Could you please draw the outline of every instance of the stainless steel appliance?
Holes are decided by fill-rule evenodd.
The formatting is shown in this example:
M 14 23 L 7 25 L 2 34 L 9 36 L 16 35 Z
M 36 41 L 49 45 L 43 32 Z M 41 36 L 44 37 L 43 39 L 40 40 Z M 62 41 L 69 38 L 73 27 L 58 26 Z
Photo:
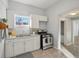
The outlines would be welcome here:
M 42 49 L 46 49 L 52 47 L 53 47 L 53 37 L 49 34 L 45 34 L 47 35 L 42 35 Z
M 40 48 L 44 50 L 45 49 L 52 47 L 53 47 L 53 36 L 50 34 L 44 31 L 45 32 L 38 32 L 39 35 L 40 33 Z

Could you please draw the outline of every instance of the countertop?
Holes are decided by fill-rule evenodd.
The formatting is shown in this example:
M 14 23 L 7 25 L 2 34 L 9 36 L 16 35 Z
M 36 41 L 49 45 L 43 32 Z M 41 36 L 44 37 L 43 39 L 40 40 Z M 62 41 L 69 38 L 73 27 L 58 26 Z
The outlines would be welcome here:
M 32 37 L 36 37 L 41 35 L 35 34 L 29 34 L 31 35 L 28 35 L 24 36 L 26 35 L 22 36 L 18 36 L 15 38 L 7 38 L 7 40 L 19 39 L 24 39 L 28 38 L 28 39 Z

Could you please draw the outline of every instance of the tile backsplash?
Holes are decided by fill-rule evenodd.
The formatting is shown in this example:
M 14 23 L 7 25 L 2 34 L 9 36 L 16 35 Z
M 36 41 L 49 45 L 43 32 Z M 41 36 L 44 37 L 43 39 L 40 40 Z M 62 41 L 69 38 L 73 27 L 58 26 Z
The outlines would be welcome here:
M 34 31 L 36 34 L 39 29 L 40 28 L 31 28 L 31 33 L 32 35 Z
M 39 28 L 43 30 L 46 30 L 47 28 L 47 22 L 43 21 L 40 21 L 39 24 Z
M 10 31 L 15 30 L 16 31 L 16 35 L 26 35 L 33 34 L 33 32 L 37 33 L 37 31 L 41 29 L 42 30 L 46 30 L 47 28 L 47 22 L 44 22 L 40 21 L 39 24 L 39 28 L 33 28 L 25 27 L 19 28 L 21 27 L 17 28 L 12 28 L 8 30 Z
M 19 27 L 17 28 L 13 28 L 9 29 L 9 33 L 10 32 L 14 31 L 12 30 L 16 31 L 16 35 L 18 36 L 19 35 L 29 35 L 30 33 L 30 28 L 28 27 L 21 27 L 23 28 Z

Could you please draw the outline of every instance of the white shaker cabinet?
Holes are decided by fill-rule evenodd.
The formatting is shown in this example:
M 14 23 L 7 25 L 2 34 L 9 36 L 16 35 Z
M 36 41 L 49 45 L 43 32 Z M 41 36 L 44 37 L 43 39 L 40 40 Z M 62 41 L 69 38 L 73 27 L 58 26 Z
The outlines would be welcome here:
M 24 40 L 20 39 L 18 39 L 14 40 L 14 44 L 13 42 L 14 46 L 14 56 L 16 56 L 24 53 Z
M 25 52 L 30 52 L 34 50 L 34 41 L 32 37 L 28 40 L 25 40 Z
M 39 28 L 39 20 L 38 16 L 34 15 L 32 15 L 31 18 L 31 27 L 34 28 Z
M 40 36 L 35 36 L 34 38 L 33 36 L 34 42 L 34 50 L 36 50 L 40 49 Z
M 39 16 L 39 21 L 48 21 L 47 17 L 45 16 Z
M 13 57 L 14 56 L 13 45 L 13 40 L 6 40 L 5 43 L 5 57 Z
M 9 39 L 5 41 L 5 57 L 12 57 L 25 53 L 29 52 L 40 49 L 40 36 L 38 35 L 31 35 L 33 36 L 28 36 L 23 38 Z
M 29 27 L 34 28 L 40 28 L 40 26 L 39 22 L 42 21 L 48 21 L 47 17 L 46 16 L 34 15 L 29 16 L 31 17 L 31 26 Z
M 4 58 L 4 40 L 3 40 L 1 41 L 0 42 L 0 58 Z M 1 40 L 1 39 L 0 38 L 0 40 Z
M 9 39 L 11 40 L 6 40 L 5 43 L 5 57 L 12 57 L 25 53 L 24 48 L 24 40 L 18 39 Z
M 40 36 L 38 35 L 34 35 L 36 36 L 31 36 L 30 39 L 25 41 L 25 52 L 29 52 L 40 49 Z

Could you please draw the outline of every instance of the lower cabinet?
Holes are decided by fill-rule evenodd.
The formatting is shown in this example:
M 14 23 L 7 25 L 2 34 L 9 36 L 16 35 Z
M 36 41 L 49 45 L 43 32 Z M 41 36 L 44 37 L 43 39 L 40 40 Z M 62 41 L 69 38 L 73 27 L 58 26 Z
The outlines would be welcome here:
M 18 40 L 19 39 L 14 40 L 16 39 L 12 40 L 6 40 L 5 43 L 5 57 L 13 57 L 24 53 L 25 52 L 24 49 L 24 41 L 20 39 Z
M 25 52 L 29 52 L 40 49 L 40 36 L 34 36 L 29 39 L 31 40 L 25 40 Z
M 36 36 L 38 37 L 33 37 L 34 41 L 34 50 L 36 50 L 40 49 L 40 36 Z
M 4 58 L 4 40 L 3 40 L 1 41 L 0 42 L 0 58 Z
M 5 51 L 4 50 L 5 54 L 4 57 L 8 57 L 6 58 L 11 57 L 15 56 L 14 55 L 13 44 L 13 40 L 6 40 L 5 43 L 5 49 L 4 47 Z
M 26 40 L 25 43 L 25 52 L 29 52 L 34 50 L 34 43 L 33 38 L 29 40 Z
M 24 39 L 19 39 L 21 38 L 17 39 L 18 38 L 14 39 L 10 39 L 5 41 L 5 57 L 12 57 L 25 53 L 29 52 L 40 49 L 40 36 L 34 36 L 27 38 L 27 37 Z
M 24 53 L 25 52 L 24 49 L 24 40 L 20 39 L 16 40 L 14 40 L 14 44 L 13 42 L 14 48 L 14 56 L 16 56 Z

